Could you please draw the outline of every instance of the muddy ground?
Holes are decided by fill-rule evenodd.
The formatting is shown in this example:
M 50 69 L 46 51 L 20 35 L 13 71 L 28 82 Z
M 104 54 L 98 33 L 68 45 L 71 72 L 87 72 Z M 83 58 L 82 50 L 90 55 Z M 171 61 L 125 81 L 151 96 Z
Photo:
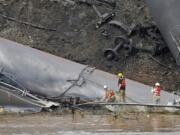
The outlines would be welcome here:
M 151 54 L 142 52 L 140 51 L 126 58 L 123 52 L 119 53 L 120 59 L 117 61 L 107 61 L 103 55 L 103 50 L 108 47 L 113 47 L 114 38 L 121 35 L 121 33 L 118 29 L 108 25 L 105 25 L 99 29 L 94 28 L 98 18 L 98 17 L 91 7 L 83 4 L 81 5 L 77 4 L 74 0 L 0 0 L 0 36 L 47 52 L 84 64 L 86 64 L 115 74 L 122 71 L 128 78 L 147 84 L 152 85 L 157 81 L 161 83 L 163 88 L 170 91 L 177 90 L 180 85 L 180 74 L 177 68 L 174 60 L 170 52 L 165 53 L 155 57 L 159 61 L 167 66 L 167 67 L 161 65 L 150 57 Z M 140 23 L 151 23 L 152 21 L 145 4 L 144 0 L 117 0 L 117 7 L 113 10 L 110 6 L 106 5 L 97 6 L 101 13 L 109 11 L 115 11 L 116 13 L 114 20 L 118 20 L 129 26 Z M 153 45 L 152 41 L 142 39 L 136 44 L 144 47 Z M 103 36 L 101 32 L 108 29 L 110 35 L 108 38 Z M 50 30 L 46 29 L 39 29 L 36 25 L 45 28 L 50 28 Z M 22 22 L 28 23 L 30 25 L 23 24 Z
M 150 135 L 178 135 L 180 131 L 180 119 L 179 115 L 174 115 L 152 114 L 140 114 L 142 113 L 134 114 L 130 114 L 126 113 L 118 116 L 117 118 L 112 115 L 107 115 L 103 114 L 99 115 L 93 115 L 84 113 L 84 114 L 78 112 L 74 114 L 66 114 L 62 115 L 51 113 L 42 113 L 30 115 L 0 115 L 0 135 L 58 135 L 114 135 L 145 135 L 143 134 Z

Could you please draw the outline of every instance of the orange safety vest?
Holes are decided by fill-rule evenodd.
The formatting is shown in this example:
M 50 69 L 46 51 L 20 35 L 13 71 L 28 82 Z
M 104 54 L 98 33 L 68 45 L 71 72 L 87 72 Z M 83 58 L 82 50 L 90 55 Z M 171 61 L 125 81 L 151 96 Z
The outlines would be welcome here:
M 107 91 L 106 92 L 106 100 L 109 96 L 111 99 L 114 95 L 115 97 L 115 94 L 113 90 L 109 90 Z
M 115 94 L 113 90 L 111 90 L 110 93 L 110 94 L 111 99 L 114 95 L 115 97 Z

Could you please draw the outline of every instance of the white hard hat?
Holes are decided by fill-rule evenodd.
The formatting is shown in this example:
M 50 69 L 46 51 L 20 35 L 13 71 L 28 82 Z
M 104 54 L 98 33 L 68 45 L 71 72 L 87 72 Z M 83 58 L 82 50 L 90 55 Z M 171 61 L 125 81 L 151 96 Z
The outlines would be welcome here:
M 107 89 L 108 88 L 107 85 L 104 85 L 104 89 Z
M 156 86 L 160 86 L 160 84 L 158 82 L 154 85 Z

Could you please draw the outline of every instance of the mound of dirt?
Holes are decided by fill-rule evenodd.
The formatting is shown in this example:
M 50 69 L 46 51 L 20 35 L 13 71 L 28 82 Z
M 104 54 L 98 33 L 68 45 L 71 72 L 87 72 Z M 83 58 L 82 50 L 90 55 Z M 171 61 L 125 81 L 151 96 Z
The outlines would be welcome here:
M 95 25 L 99 18 L 92 8 L 92 7 L 85 4 L 76 4 L 77 0 L 4 0 L 0 0 L 0 36 L 50 53 L 84 64 L 90 65 L 102 70 L 110 72 L 115 74 L 122 71 L 128 78 L 147 84 L 152 85 L 156 82 L 160 82 L 165 90 L 173 91 L 178 89 L 180 86 L 180 74 L 176 66 L 176 64 L 170 52 L 162 54 L 156 57 L 156 59 L 152 58 L 150 54 L 140 51 L 130 56 L 126 57 L 123 52 L 120 52 L 118 61 L 107 61 L 103 54 L 103 49 L 113 47 L 115 37 L 122 34 L 119 29 L 116 28 L 107 24 L 96 30 Z M 149 15 L 148 10 L 145 4 L 144 0 L 116 0 L 116 8 L 114 9 L 108 5 L 99 4 L 97 7 L 101 13 L 110 12 L 115 12 L 116 14 L 114 20 L 120 21 L 129 26 L 140 23 L 151 23 L 152 19 Z M 142 39 L 136 44 L 140 46 L 152 46 L 153 42 Z M 103 31 L 108 31 L 109 36 L 105 38 L 102 34 Z

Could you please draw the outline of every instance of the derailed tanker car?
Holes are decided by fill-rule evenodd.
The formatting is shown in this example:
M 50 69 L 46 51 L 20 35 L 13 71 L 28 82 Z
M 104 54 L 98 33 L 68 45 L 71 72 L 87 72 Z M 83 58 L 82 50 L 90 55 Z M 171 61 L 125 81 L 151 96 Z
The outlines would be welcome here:
M 0 39 L 0 66 L 1 70 L 0 75 L 0 106 L 7 107 L 32 108 L 52 108 L 57 107 L 63 103 L 67 101 L 72 101 L 72 99 L 79 99 L 80 102 L 98 101 L 104 97 L 105 93 L 102 86 L 106 85 L 113 90 L 118 90 L 117 83 L 118 79 L 115 75 L 105 72 L 96 69 L 88 66 L 79 64 L 44 52 L 35 49 L 1 38 Z M 148 106 L 153 107 L 152 103 L 151 87 L 126 79 L 127 85 L 126 93 L 127 91 L 126 103 L 129 105 L 134 106 L 138 105 L 143 106 Z M 168 93 L 162 90 L 161 99 L 161 105 L 163 106 L 168 104 L 169 100 L 172 101 L 173 97 Z M 112 106 L 111 106 L 110 110 L 117 110 Z M 133 108 L 134 110 L 138 108 Z
M 178 0 L 147 0 L 147 4 L 150 10 L 151 15 L 154 17 L 155 21 L 157 24 L 169 48 L 172 53 L 172 54 L 175 59 L 178 66 L 180 66 L 180 13 L 180 1 Z
M 112 86 L 112 84 L 108 82 L 107 76 L 104 76 L 104 78 L 96 76 L 91 72 L 94 72 L 94 68 L 79 64 L 48 54 L 32 48 L 24 46 L 14 42 L 1 38 L 0 39 L 0 62 L 1 72 L 0 76 L 1 80 L 0 87 L 0 105 L 20 106 L 34 106 L 45 107 L 58 106 L 58 103 L 64 99 L 73 98 L 81 98 L 81 100 L 94 100 L 103 97 L 104 93 L 103 86 L 105 84 Z M 49 102 L 53 100 L 55 102 Z

